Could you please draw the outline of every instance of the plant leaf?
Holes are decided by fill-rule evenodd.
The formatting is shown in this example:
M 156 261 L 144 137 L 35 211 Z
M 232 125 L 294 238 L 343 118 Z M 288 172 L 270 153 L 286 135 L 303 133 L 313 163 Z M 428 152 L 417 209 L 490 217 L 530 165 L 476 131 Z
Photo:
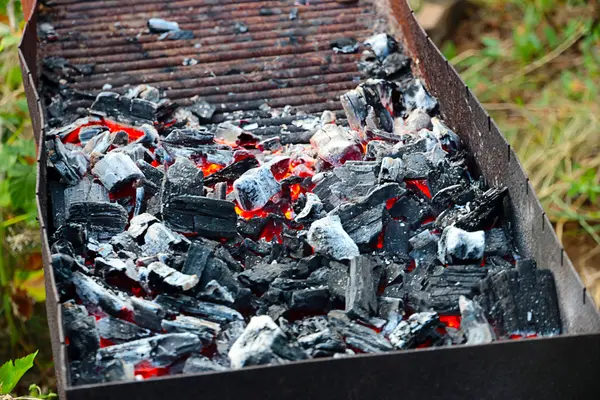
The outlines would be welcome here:
M 21 378 L 33 365 L 33 361 L 39 351 L 35 351 L 37 352 L 30 354 L 25 357 L 14 360 L 14 365 L 12 360 L 8 361 L 0 367 L 0 384 L 2 385 L 0 389 L 0 394 L 7 394 L 11 392 Z

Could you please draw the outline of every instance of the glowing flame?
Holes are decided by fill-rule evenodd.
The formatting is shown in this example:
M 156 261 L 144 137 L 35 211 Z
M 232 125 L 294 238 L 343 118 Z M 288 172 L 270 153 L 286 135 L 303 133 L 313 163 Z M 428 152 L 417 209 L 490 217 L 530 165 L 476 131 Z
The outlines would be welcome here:
M 269 212 L 263 209 L 260 209 L 252 211 L 246 211 L 242 209 L 236 204 L 235 205 L 235 210 L 238 216 L 245 219 L 250 219 L 256 217 L 265 218 L 269 216 Z
M 405 179 L 406 185 L 410 188 L 415 189 L 423 193 L 426 197 L 431 198 L 431 192 L 426 179 L 413 179 L 411 180 L 407 179 L 406 181 Z
M 134 374 L 142 376 L 145 379 L 158 376 L 162 376 L 167 375 L 169 371 L 168 368 L 160 368 L 152 366 L 152 364 L 147 361 L 143 361 L 135 366 L 134 370 Z
M 205 177 L 219 171 L 224 168 L 224 166 L 217 164 L 210 163 L 206 164 L 202 164 L 201 168 Z
M 461 318 L 460 316 L 448 315 L 440 315 L 440 318 L 439 316 L 441 322 L 448 327 L 454 328 L 455 329 L 459 329 L 460 327 L 461 322 Z
M 265 239 L 268 243 L 276 239 L 278 243 L 283 244 L 282 230 L 283 232 L 283 226 L 281 222 L 273 220 L 270 220 L 265 226 L 260 236 L 261 239 Z

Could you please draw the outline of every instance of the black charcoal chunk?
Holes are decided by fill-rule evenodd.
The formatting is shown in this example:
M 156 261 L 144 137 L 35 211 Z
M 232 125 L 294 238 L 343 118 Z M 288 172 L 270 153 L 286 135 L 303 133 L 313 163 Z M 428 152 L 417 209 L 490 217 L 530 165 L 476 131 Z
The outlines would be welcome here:
M 181 298 L 180 296 L 181 304 L 180 309 L 185 313 L 201 317 L 208 320 L 221 324 L 236 321 L 243 321 L 242 315 L 234 309 L 223 305 L 200 301 L 192 298 Z
M 432 168 L 432 165 L 428 159 L 426 153 L 410 153 L 412 154 L 407 154 L 402 157 L 403 162 L 406 167 L 405 174 L 405 179 L 424 179 L 428 177 Z
M 485 232 L 485 247 L 484 252 L 486 257 L 493 256 L 498 256 L 502 257 L 510 255 L 512 252 L 512 247 L 503 228 L 495 228 Z
M 427 293 L 429 297 L 425 301 L 434 309 L 443 314 L 454 314 L 458 312 L 458 300 L 460 296 L 472 297 L 478 292 L 481 282 L 487 275 L 487 270 L 479 265 L 454 265 L 446 267 L 438 266 L 431 271 L 429 277 L 423 281 L 423 286 L 420 288 Z
M 114 151 L 107 154 L 99 161 L 95 165 L 92 169 L 92 171 L 100 180 L 107 189 L 112 192 L 134 181 L 145 178 L 142 173 L 130 157 L 123 153 Z
M 160 262 L 153 262 L 147 267 L 148 279 L 148 285 L 151 290 L 170 293 L 176 293 L 190 290 L 196 286 L 199 282 L 199 277 L 195 275 L 186 275 Z
M 327 124 L 322 127 L 311 137 L 310 142 L 317 151 L 319 158 L 335 167 L 339 167 L 343 165 L 345 161 L 352 160 L 358 160 L 362 159 L 362 150 L 358 141 L 353 134 L 348 128 L 332 124 Z
M 46 145 L 48 150 L 48 158 L 54 168 L 59 174 L 64 182 L 69 185 L 74 185 L 84 176 L 87 171 L 89 161 L 83 153 L 72 151 L 66 148 L 60 139 L 58 137 L 46 141 Z
M 155 331 L 161 331 L 161 320 L 166 317 L 166 313 L 160 304 L 140 298 L 135 297 L 131 297 L 131 302 L 133 306 L 133 318 L 136 324 L 142 327 Z
M 405 164 L 402 160 L 398 158 L 384 157 L 382 160 L 378 180 L 379 183 L 391 182 L 395 182 L 399 183 L 403 181 L 407 173 Z
M 341 181 L 332 171 L 316 174 L 312 179 L 312 181 L 315 185 L 312 192 L 320 198 L 324 205 L 325 211 L 330 211 L 335 207 L 341 204 L 342 200 L 339 196 L 343 195 L 337 191 L 336 188 Z
M 356 244 L 344 229 L 338 215 L 329 215 L 312 223 L 307 236 L 307 242 L 314 248 L 315 252 L 326 255 L 336 260 L 351 259 L 359 255 L 359 250 Z
M 67 223 L 81 224 L 84 227 L 87 237 L 93 238 L 100 241 L 106 240 L 110 240 L 113 236 L 123 232 L 128 221 L 127 211 L 120 205 L 115 203 L 95 202 L 81 202 L 70 205 L 69 209 Z
M 220 331 L 220 325 L 214 322 L 209 321 L 193 317 L 180 315 L 173 320 L 162 320 L 162 330 L 168 333 L 183 333 L 188 332 L 197 335 L 203 344 L 205 346 L 209 346 Z
M 136 164 L 145 177 L 143 184 L 147 192 L 146 195 L 149 196 L 153 195 L 159 192 L 161 188 L 164 177 L 164 172 L 143 160 L 137 160 Z
M 395 79 L 402 75 L 406 74 L 410 72 L 410 66 L 411 62 L 410 58 L 403 54 L 399 53 L 393 53 L 386 57 L 382 64 L 384 74 L 386 78 L 391 79 Z
M 440 326 L 440 322 L 438 314 L 435 312 L 422 312 L 411 315 L 408 319 L 400 322 L 390 335 L 390 341 L 397 349 L 406 349 L 413 348 L 420 344 L 424 343 L 428 339 L 436 338 L 440 335 L 436 332 L 436 328 Z
M 279 184 L 268 166 L 262 166 L 260 167 L 251 169 L 247 171 L 237 179 L 233 184 L 234 195 L 240 207 L 247 211 L 259 209 L 266 205 L 270 198 L 279 192 L 281 188 Z
M 77 268 L 75 259 L 70 255 L 58 253 L 60 254 L 52 254 L 51 259 L 51 263 L 53 270 L 59 296 L 63 299 L 66 298 L 71 289 L 72 277 L 73 273 Z
M 70 360 L 94 360 L 97 351 L 100 347 L 100 340 L 96 326 L 96 322 L 94 317 L 89 315 L 85 307 L 77 305 L 72 301 L 62 304 L 62 312 L 63 324 L 66 336 L 69 340 L 68 349 Z
M 289 310 L 296 312 L 307 313 L 320 313 L 327 309 L 329 302 L 330 295 L 327 287 L 324 286 L 320 287 L 311 287 L 304 289 L 295 290 L 285 295 L 288 299 L 287 303 Z
M 389 255 L 404 256 L 408 254 L 410 229 L 407 223 L 391 219 L 390 219 L 385 227 L 383 241 L 383 248 Z
M 230 305 L 234 304 L 235 300 L 234 296 L 226 286 L 222 286 L 217 280 L 213 279 L 208 282 L 205 287 L 202 291 L 196 294 L 196 297 L 201 300 L 217 303 L 223 304 Z M 236 290 L 237 288 L 237 281 L 236 284 Z M 233 280 L 233 276 L 230 278 Z
M 112 257 L 106 259 L 97 256 L 94 261 L 95 269 L 96 273 L 101 273 L 105 280 L 110 277 L 125 277 L 135 281 L 139 281 L 139 274 L 132 260 L 123 261 L 119 258 Z
M 508 192 L 508 188 L 492 188 L 477 197 L 473 202 L 469 203 L 469 207 L 454 207 L 443 212 L 436 218 L 436 225 L 440 228 L 444 228 L 450 225 L 469 231 L 485 229 L 494 222 L 494 220 L 502 215 L 503 211 L 502 203 L 504 198 Z
M 135 324 L 119 319 L 111 317 L 106 317 L 96 321 L 97 330 L 100 337 L 116 344 L 122 343 L 145 338 L 151 336 L 152 332 Z
M 377 160 L 377 161 L 381 160 L 385 157 L 392 154 L 394 152 L 392 144 L 386 141 L 380 140 L 372 140 L 367 143 L 365 158 L 369 160 Z
M 313 193 L 306 193 L 306 202 L 302 210 L 294 219 L 295 222 L 302 224 L 309 223 L 325 216 L 324 208 L 322 203 L 318 196 Z
M 331 48 L 333 49 L 335 53 L 349 54 L 358 52 L 359 45 L 356 39 L 348 37 L 345 38 L 342 38 L 331 40 L 330 43 Z
M 199 196 L 185 195 L 181 195 L 173 198 L 163 204 L 162 212 L 165 223 L 172 229 L 181 232 L 188 233 L 193 232 L 205 237 L 215 239 L 236 237 L 236 231 L 237 215 L 235 212 L 235 206 L 233 202 Z
M 409 242 L 413 249 L 409 254 L 415 261 L 417 265 L 430 265 L 434 263 L 437 258 L 439 236 L 431 230 L 427 229 L 410 238 Z
M 185 362 L 182 373 L 190 373 L 211 372 L 215 372 L 222 371 L 226 370 L 226 368 L 204 356 L 198 355 L 191 355 Z
M 431 200 L 432 206 L 438 214 L 455 205 L 463 206 L 475 199 L 475 193 L 474 189 L 461 185 L 451 185 L 437 191 L 432 191 L 434 194 Z
M 534 334 L 541 336 L 549 336 L 561 334 L 562 329 L 555 284 L 553 275 L 550 270 L 538 269 L 532 260 L 518 260 L 516 269 L 506 270 L 488 278 L 481 282 L 481 295 L 479 301 L 496 325 L 502 335 L 508 336 L 514 334 L 526 336 Z
M 379 309 L 378 316 L 384 320 L 387 321 L 382 330 L 382 332 L 385 336 L 389 336 L 399 323 L 402 319 L 404 302 L 401 299 L 389 297 L 381 296 L 378 300 Z
M 203 196 L 203 175 L 202 170 L 197 167 L 192 161 L 187 158 L 177 158 L 174 164 L 169 167 L 166 174 L 163 182 L 162 191 L 163 202 L 167 203 L 178 196 L 185 195 Z
M 463 263 L 466 261 L 479 261 L 483 258 L 484 252 L 485 238 L 484 231 L 468 232 L 453 226 L 447 226 L 444 230 L 438 243 L 438 259 L 444 264 L 452 264 Z
M 301 272 L 295 266 L 290 264 L 268 263 L 261 263 L 263 264 L 258 264 L 246 270 L 238 275 L 239 281 L 257 293 L 264 293 L 272 282 L 277 278 L 298 278 Z
M 357 245 L 367 244 L 373 241 L 381 232 L 383 228 L 383 217 L 387 200 L 401 196 L 407 191 L 395 183 L 387 183 L 378 186 L 368 194 L 353 203 L 345 203 L 334 209 L 331 213 L 338 216 L 341 221 L 344 230 Z
M 337 353 L 344 353 L 346 349 L 346 345 L 341 337 L 330 329 L 326 327 L 326 329 L 311 333 L 298 338 L 298 342 L 312 358 L 326 357 L 330 357 Z
M 392 218 L 401 219 L 411 227 L 416 228 L 420 227 L 422 221 L 428 216 L 432 215 L 432 211 L 427 201 L 412 192 L 408 192 L 396 201 L 388 211 Z
M 290 361 L 302 360 L 307 358 L 307 354 L 301 349 L 294 344 L 290 342 L 283 332 L 273 321 L 269 316 L 257 316 L 252 318 L 246 328 L 233 344 L 228 353 L 232 368 L 238 369 L 246 366 L 266 364 L 281 364 Z
M 201 277 L 209 259 L 214 252 L 216 245 L 211 245 L 210 242 L 193 241 L 187 251 L 185 262 L 181 272 L 185 274 Z
M 376 314 L 377 310 L 376 285 L 373 279 L 373 267 L 371 260 L 368 256 L 360 256 L 352 259 L 350 263 L 349 282 L 346 291 L 346 299 L 345 312 L 352 318 L 356 318 L 364 320 L 368 320 L 372 316 Z
M 133 253 L 137 255 L 141 255 L 141 249 L 135 241 L 129 234 L 125 232 L 121 232 L 110 239 L 110 243 L 115 251 L 125 251 Z
M 470 300 L 463 296 L 460 296 L 459 301 L 459 307 L 461 315 L 461 323 L 460 327 L 466 336 L 467 340 L 466 344 L 483 344 L 490 343 L 496 339 L 496 336 L 492 326 L 489 323 L 485 315 L 483 308 L 474 300 Z
M 187 107 L 191 112 L 199 118 L 201 122 L 209 122 L 214 114 L 217 108 L 215 105 L 209 103 L 205 100 L 201 99 L 197 99 L 194 103 Z
M 150 363 L 153 367 L 166 367 L 178 360 L 192 353 L 198 352 L 202 349 L 202 345 L 197 335 L 189 333 L 172 333 L 168 334 L 164 334 L 103 348 L 98 351 L 98 361 L 102 363 L 112 360 L 121 360 L 135 365 L 145 361 Z
M 131 304 L 100 284 L 95 280 L 76 270 L 72 275 L 72 279 L 77 295 L 82 302 L 91 312 L 99 309 L 110 315 L 117 317 L 122 313 L 132 309 Z
M 165 32 L 176 31 L 180 29 L 178 23 L 174 21 L 169 21 L 159 18 L 150 18 L 147 23 L 149 30 L 153 33 L 163 33 Z
M 93 384 L 109 382 L 128 381 L 133 381 L 135 377 L 134 374 L 134 365 L 118 360 L 112 360 L 96 364 L 96 361 L 70 361 L 70 384 L 76 386 L 86 384 Z
M 165 36 L 167 39 L 172 40 L 189 40 L 194 38 L 194 34 L 192 30 L 177 30 L 173 31 L 170 31 L 160 36 Z
M 204 130 L 185 127 L 183 128 L 176 128 L 171 131 L 168 136 L 163 139 L 163 143 L 168 143 L 174 145 L 178 145 L 187 147 L 191 147 L 212 144 L 214 139 L 214 134 Z
M 331 325 L 333 331 L 341 335 L 348 347 L 353 348 L 366 353 L 379 353 L 394 350 L 389 341 L 382 336 L 378 334 L 373 330 L 363 325 L 350 321 L 344 313 L 338 310 L 329 311 L 327 318 Z
M 348 200 L 356 200 L 363 196 L 367 195 L 376 185 L 379 166 L 379 162 L 363 161 L 347 161 L 344 165 L 333 170 L 334 173 L 341 181 L 332 188 L 340 198 Z

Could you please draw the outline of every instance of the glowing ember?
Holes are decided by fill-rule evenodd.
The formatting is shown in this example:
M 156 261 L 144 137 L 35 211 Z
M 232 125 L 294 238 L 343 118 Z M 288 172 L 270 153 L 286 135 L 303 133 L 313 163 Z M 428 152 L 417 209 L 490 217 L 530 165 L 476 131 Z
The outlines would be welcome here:
M 393 197 L 395 198 L 391 198 L 386 201 L 386 209 L 390 210 L 395 204 L 398 201 L 399 197 Z
M 236 204 L 235 206 L 235 210 L 238 216 L 245 219 L 250 219 L 256 217 L 265 218 L 269 216 L 269 212 L 262 209 L 251 211 L 246 211 L 242 209 Z
M 158 376 L 162 376 L 167 375 L 169 371 L 168 368 L 159 368 L 152 366 L 149 362 L 145 361 L 135 366 L 134 373 L 137 377 L 137 375 L 141 376 L 145 379 Z
M 113 346 L 115 343 L 107 339 L 100 337 L 100 347 L 102 348 L 106 347 Z
M 67 135 L 62 139 L 63 143 L 79 144 L 79 134 L 82 128 L 89 126 L 96 125 L 103 125 L 108 128 L 110 132 L 125 131 L 129 137 L 129 141 L 134 141 L 144 136 L 144 132 L 131 126 L 120 124 L 114 121 L 107 119 L 103 119 L 100 121 L 91 121 L 84 124 L 76 128 Z
M 281 222 L 273 220 L 270 220 L 266 225 L 263 230 L 260 236 L 261 239 L 265 239 L 268 243 L 276 239 L 279 244 L 283 244 L 283 238 L 282 236 L 283 226 Z
M 290 186 L 291 199 L 294 201 L 298 199 L 299 196 L 302 192 L 302 188 L 300 184 L 295 184 Z
M 431 192 L 426 179 L 414 179 L 412 180 L 405 180 L 407 187 L 417 190 L 423 193 L 426 197 L 431 198 Z
M 224 168 L 224 166 L 218 164 L 214 164 L 210 163 L 211 164 L 202 164 L 201 168 L 205 177 L 210 175 Z
M 456 329 L 460 328 L 461 321 L 461 317 L 460 316 L 448 315 L 440 315 L 439 317 L 441 322 L 448 327 Z

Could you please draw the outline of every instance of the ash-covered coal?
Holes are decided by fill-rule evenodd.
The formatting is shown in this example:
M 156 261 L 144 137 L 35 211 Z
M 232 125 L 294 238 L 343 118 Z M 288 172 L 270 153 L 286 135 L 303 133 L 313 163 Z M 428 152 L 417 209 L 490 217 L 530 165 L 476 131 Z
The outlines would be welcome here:
M 340 97 L 343 113 L 303 114 L 289 106 L 277 110 L 263 104 L 257 113 L 237 113 L 215 122 L 220 105 L 195 96 L 181 107 L 161 97 L 162 91 L 147 84 L 133 87 L 123 94 L 106 90 L 97 95 L 88 115 L 74 120 L 54 109 L 45 139 L 53 216 L 52 265 L 60 298 L 73 384 L 94 383 L 190 372 L 211 372 L 254 365 L 286 363 L 309 358 L 334 357 L 464 343 L 479 344 L 512 337 L 560 334 L 561 325 L 552 273 L 516 256 L 506 212 L 507 188 L 487 187 L 471 168 L 458 136 L 439 119 L 437 101 L 410 71 L 410 59 L 391 35 L 378 34 L 361 43 L 352 38 L 331 38 L 332 51 L 346 54 L 363 50 L 360 68 L 369 78 Z M 152 18 L 147 22 L 150 33 L 181 41 L 191 36 L 174 22 Z M 73 72 L 66 60 L 49 60 L 46 64 Z M 281 9 L 260 9 L 262 15 L 280 15 Z M 240 23 L 234 28 L 242 35 L 245 26 Z

